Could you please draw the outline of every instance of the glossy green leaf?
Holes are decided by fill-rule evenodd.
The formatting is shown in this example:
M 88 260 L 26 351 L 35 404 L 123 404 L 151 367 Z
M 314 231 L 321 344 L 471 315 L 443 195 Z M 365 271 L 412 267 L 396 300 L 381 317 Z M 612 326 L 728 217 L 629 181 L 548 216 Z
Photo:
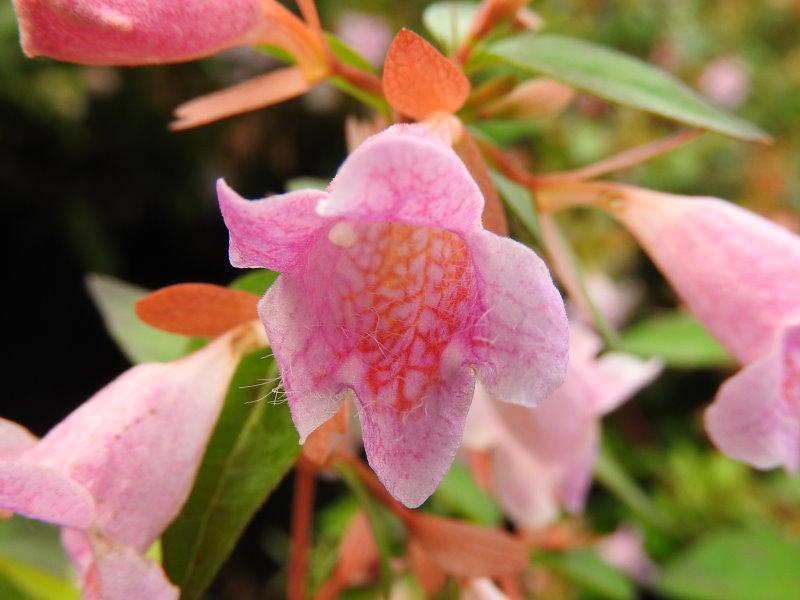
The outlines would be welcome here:
M 153 362 L 168 362 L 182 357 L 187 351 L 187 337 L 168 333 L 152 327 L 141 321 L 135 313 L 135 303 L 150 292 L 146 289 L 136 286 L 110 276 L 98 274 L 91 274 L 86 277 L 85 282 L 89 295 L 100 313 L 108 333 L 117 344 L 122 352 L 132 363 Z
M 606 563 L 594 552 L 590 550 L 579 550 L 574 552 L 554 553 L 545 553 L 534 555 L 534 563 L 545 567 L 582 589 L 591 593 L 594 597 L 612 600 L 633 600 L 636 596 L 634 584 L 624 575 Z
M 208 446 L 191 494 L 181 513 L 162 537 L 164 565 L 170 579 L 180 586 L 185 600 L 200 598 L 234 547 L 249 521 L 284 477 L 295 461 L 300 449 L 298 437 L 291 420 L 287 404 L 275 402 L 277 368 L 273 360 L 265 358 L 266 350 L 260 350 L 244 356 L 231 382 L 222 412 Z
M 683 123 L 751 141 L 767 141 L 770 137 L 757 127 L 710 104 L 674 76 L 652 65 L 618 51 L 585 41 L 550 34 L 542 35 L 526 33 L 491 44 L 486 51 L 488 55 L 532 74 L 545 74 L 582 90 L 614 102 L 648 111 Z
M 669 365 L 674 367 L 689 368 L 728 366 L 733 364 L 733 360 L 723 347 L 714 339 L 689 312 L 677 311 L 644 320 L 629 328 L 622 337 L 621 346 L 624 351 L 644 357 L 656 356 L 661 358 Z
M 250 272 L 237 278 L 229 284 L 231 288 L 250 292 L 259 296 L 263 296 L 266 291 L 274 282 L 278 278 L 278 273 L 264 269 L 258 269 Z
M 737 531 L 719 532 L 707 535 L 677 558 L 666 565 L 656 587 L 668 597 L 678 600 L 795 600 L 800 597 L 800 544 L 791 541 L 772 531 L 762 529 L 757 531 Z
M 498 172 L 491 170 L 491 176 L 494 183 L 501 198 L 528 230 L 535 239 L 539 240 L 541 235 L 537 216 L 533 206 L 533 200 L 530 193 L 526 188 L 507 178 Z
M 478 9 L 478 2 L 447 1 L 433 4 L 424 9 L 422 20 L 426 28 L 436 41 L 444 48 L 445 52 L 449 54 L 455 51 L 461 44 L 469 32 L 470 27 Z
M 451 515 L 488 526 L 495 526 L 502 522 L 502 514 L 496 503 L 480 488 L 467 467 L 458 463 L 454 463 L 434 493 L 431 501 L 443 508 Z

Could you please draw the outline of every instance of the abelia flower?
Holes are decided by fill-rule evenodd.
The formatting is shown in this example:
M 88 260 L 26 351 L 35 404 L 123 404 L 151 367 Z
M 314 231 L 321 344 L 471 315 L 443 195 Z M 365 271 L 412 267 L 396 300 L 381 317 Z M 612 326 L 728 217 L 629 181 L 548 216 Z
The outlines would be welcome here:
M 782 466 L 794 472 L 800 467 L 800 238 L 780 226 L 728 202 L 713 198 L 690 198 L 615 185 L 608 208 L 628 227 L 694 314 L 745 368 L 724 383 L 705 415 L 706 428 L 712 440 L 726 454 L 759 468 Z
M 491 459 L 490 485 L 506 514 L 520 527 L 531 528 L 543 526 L 555 520 L 561 506 L 571 512 L 581 512 L 589 489 L 599 440 L 601 417 L 614 410 L 657 376 L 662 366 L 658 360 L 643 361 L 627 354 L 611 352 L 595 358 L 602 344 L 597 335 L 576 320 L 570 324 L 570 359 L 564 384 L 536 408 L 510 405 L 496 400 L 502 398 L 478 386 L 464 436 L 465 447 L 480 451 L 488 451 Z
M 155 0 L 13 0 L 20 24 L 22 46 L 27 56 L 46 56 L 60 60 L 85 64 L 132 65 L 185 61 L 215 54 L 227 48 L 255 43 L 263 36 L 265 4 L 262 0 L 186 0 L 178 2 L 166 2 Z
M 510 402 L 532 407 L 561 383 L 567 360 L 567 325 L 564 306 L 543 262 L 528 247 L 485 231 L 480 224 L 483 199 L 476 184 L 452 149 L 414 125 L 399 125 L 370 138 L 349 156 L 326 191 L 304 190 L 254 201 L 245 201 L 220 180 L 218 190 L 221 209 L 230 233 L 230 261 L 236 267 L 265 267 L 282 273 L 258 306 L 279 367 L 293 418 L 302 441 L 337 411 L 349 389 L 355 393 L 368 461 L 389 491 L 408 506 L 418 506 L 432 493 L 451 463 L 457 450 L 477 377 L 491 394 Z
M 138 364 L 110 383 L 39 440 L 15 424 L 0 419 L 0 509 L 62 526 L 64 545 L 79 574 L 85 598 L 125 600 L 178 598 L 178 590 L 168 581 L 160 567 L 142 556 L 178 513 L 187 498 L 210 435 L 220 411 L 229 381 L 242 353 L 262 341 L 260 329 L 255 323 L 233 330 L 188 357 L 172 363 Z

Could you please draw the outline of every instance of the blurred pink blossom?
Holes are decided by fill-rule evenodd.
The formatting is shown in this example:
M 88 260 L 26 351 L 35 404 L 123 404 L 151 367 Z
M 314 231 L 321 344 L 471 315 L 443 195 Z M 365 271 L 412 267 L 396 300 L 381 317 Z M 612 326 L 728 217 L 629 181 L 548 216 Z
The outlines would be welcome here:
M 368 461 L 389 491 L 408 506 L 418 506 L 431 494 L 449 467 L 458 448 L 477 377 L 489 392 L 506 401 L 531 407 L 561 384 L 567 360 L 567 324 L 563 302 L 542 261 L 529 248 L 481 228 L 483 199 L 474 180 L 452 149 L 415 126 L 395 126 L 365 141 L 346 160 L 326 192 L 304 190 L 251 202 L 241 198 L 221 181 L 218 188 L 221 209 L 230 233 L 230 261 L 237 267 L 266 267 L 282 273 L 258 306 L 279 367 L 293 418 L 302 440 L 337 412 L 348 390 L 355 392 Z
M 657 567 L 647 554 L 644 548 L 644 541 L 641 531 L 629 525 L 623 525 L 615 531 L 601 539 L 597 544 L 597 549 L 601 557 L 609 564 L 625 573 L 640 584 L 647 585 L 652 583 L 657 573 Z
M 336 32 L 339 38 L 374 65 L 378 66 L 382 64 L 393 36 L 389 25 L 382 17 L 352 10 L 347 10 L 340 15 L 337 21 Z
M 520 527 L 531 528 L 542 526 L 556 520 L 560 506 L 572 512 L 581 512 L 589 489 L 599 438 L 600 421 L 603 415 L 611 412 L 658 376 L 662 366 L 658 360 L 643 361 L 626 354 L 610 352 L 596 358 L 601 346 L 600 338 L 580 322 L 570 322 L 570 357 L 565 383 L 536 408 L 509 405 L 497 401 L 479 385 L 467 422 L 463 444 L 469 448 L 488 451 L 492 458 L 491 486 L 506 514 Z
M 614 186 L 617 197 L 609 207 L 632 232 L 695 315 L 745 368 L 724 383 L 705 416 L 706 427 L 712 440 L 726 454 L 760 468 L 780 466 L 795 472 L 800 464 L 800 274 L 800 238 L 778 225 L 728 202 L 713 198 L 689 198 L 623 186 Z
M 167 579 L 159 565 L 144 558 L 143 553 L 157 540 L 179 511 L 187 497 L 221 407 L 230 378 L 244 350 L 249 350 L 261 333 L 254 324 L 233 330 L 200 350 L 177 362 L 142 364 L 127 371 L 88 400 L 38 442 L 29 432 L 8 421 L 0 420 L 0 509 L 63 526 L 62 541 L 78 572 L 85 599 L 138 600 L 144 598 L 156 600 L 178 597 L 178 591 Z
M 746 99 L 749 92 L 749 77 L 743 64 L 736 58 L 729 56 L 725 56 L 716 59 L 707 64 L 699 78 L 697 84 L 701 92 L 721 106 L 732 109 L 740 106 Z

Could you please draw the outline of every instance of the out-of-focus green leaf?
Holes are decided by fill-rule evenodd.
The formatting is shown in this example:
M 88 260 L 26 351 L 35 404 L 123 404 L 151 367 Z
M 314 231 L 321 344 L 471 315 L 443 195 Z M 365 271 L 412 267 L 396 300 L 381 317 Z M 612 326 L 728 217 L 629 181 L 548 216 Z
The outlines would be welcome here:
M 367 59 L 362 56 L 355 50 L 339 38 L 329 32 L 325 32 L 324 36 L 332 52 L 342 63 L 370 73 L 375 73 L 376 69 Z
M 606 563 L 594 552 L 590 550 L 579 550 L 574 552 L 554 553 L 542 553 L 534 556 L 534 563 L 545 567 L 596 597 L 612 600 L 631 600 L 636 597 L 634 585 L 629 579 Z
M 0 557 L 0 592 L 3 598 L 24 598 L 28 600 L 78 600 L 79 592 L 67 577 L 58 577 L 45 571 L 8 557 Z
M 54 526 L 17 516 L 7 520 L 0 520 L 0 557 L 7 557 L 27 564 L 57 576 L 62 576 L 68 574 L 70 568 L 67 558 L 60 541 L 60 529 Z
M 91 274 L 86 277 L 85 283 L 90 296 L 101 315 L 107 331 L 126 357 L 133 363 L 152 362 L 168 362 L 182 357 L 187 352 L 187 337 L 168 333 L 152 327 L 141 321 L 135 313 L 135 303 L 150 291 L 110 276 L 98 274 Z
M 630 476 L 611 451 L 607 444 L 602 443 L 595 462 L 594 475 L 599 483 L 636 513 L 640 518 L 661 529 L 666 529 L 669 525 L 667 518 L 656 507 Z
M 444 48 L 445 52 L 449 54 L 455 51 L 461 44 L 468 34 L 472 22 L 477 12 L 478 2 L 445 1 L 433 4 L 424 9 L 422 20 L 426 28 L 436 41 Z
M 502 146 L 507 146 L 525 139 L 534 137 L 540 135 L 544 130 L 546 125 L 542 122 L 529 120 L 527 121 L 519 121 L 493 119 L 477 121 L 470 126 L 471 130 L 477 129 L 487 136 L 494 142 Z
M 433 494 L 432 501 L 446 510 L 454 516 L 462 518 L 488 526 L 494 526 L 502 522 L 502 514 L 496 503 L 479 487 L 468 468 L 458 463 L 454 463 Z
M 644 320 L 629 328 L 622 337 L 621 346 L 624 351 L 644 357 L 660 357 L 669 365 L 674 367 L 693 368 L 727 366 L 732 364 L 733 360 L 723 347 L 714 339 L 689 312 L 677 311 Z
M 499 194 L 506 204 L 521 221 L 536 240 L 540 240 L 541 236 L 538 219 L 533 207 L 533 201 L 531 195 L 526 188 L 512 181 L 496 171 L 491 170 L 491 175 Z
M 232 281 L 229 285 L 231 288 L 250 292 L 259 296 L 263 296 L 266 291 L 274 282 L 278 278 L 278 273 L 264 269 L 257 269 L 239 277 Z
M 339 76 L 333 76 L 327 81 L 332 85 L 341 91 L 353 97 L 357 100 L 379 112 L 385 117 L 390 116 L 390 111 L 389 106 L 383 98 L 368 92 L 345 79 Z
M 626 54 L 585 41 L 549 34 L 544 35 L 525 33 L 490 45 L 485 51 L 489 55 L 531 73 L 542 73 L 605 99 L 641 109 L 691 125 L 751 141 L 767 141 L 770 137 L 757 127 L 708 103 L 690 88 L 667 72 Z
M 666 565 L 656 587 L 669 597 L 678 600 L 794 600 L 800 597 L 800 544 L 790 541 L 774 532 L 763 530 L 718 532 L 707 535 L 683 554 Z
M 321 178 L 309 177 L 298 177 L 287 180 L 285 183 L 286 192 L 290 192 L 305 189 L 314 189 L 324 191 L 330 182 Z
M 181 513 L 163 536 L 162 541 L 165 568 L 171 580 L 180 586 L 184 600 L 200 598 L 235 545 L 248 522 L 289 470 L 300 451 L 297 434 L 293 426 L 286 403 L 275 403 L 272 395 L 277 386 L 277 369 L 273 360 L 264 358 L 265 350 L 260 350 L 244 356 L 231 382 L 222 412 L 207 448 L 191 494 Z

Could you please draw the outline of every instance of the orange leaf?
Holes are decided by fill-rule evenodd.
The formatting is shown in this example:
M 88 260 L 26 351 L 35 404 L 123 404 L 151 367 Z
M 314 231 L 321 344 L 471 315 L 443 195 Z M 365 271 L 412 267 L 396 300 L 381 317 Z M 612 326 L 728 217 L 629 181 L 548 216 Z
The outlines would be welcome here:
M 349 423 L 349 402 L 344 402 L 337 413 L 309 435 L 302 447 L 302 456 L 316 468 L 320 468 L 326 466 L 332 454 L 341 444 L 342 439 L 347 432 Z
M 176 120 L 169 125 L 172 130 L 184 130 L 238 114 L 280 103 L 308 92 L 313 86 L 303 75 L 299 67 L 293 66 L 278 69 L 222 90 L 196 98 L 178 106 L 175 110 Z
M 384 67 L 382 83 L 384 94 L 389 104 L 402 114 L 420 121 L 438 110 L 453 113 L 462 107 L 468 97 L 470 89 L 469 81 L 457 66 L 437 51 L 432 45 L 416 34 L 406 29 L 401 29 L 393 41 L 388 51 Z
M 415 538 L 410 537 L 407 546 L 407 551 L 409 566 L 417 582 L 425 593 L 427 597 L 434 597 L 441 591 L 445 584 L 448 576 L 435 564 L 432 561 L 420 544 Z
M 507 236 L 509 232 L 507 220 L 503 207 L 480 149 L 474 139 L 465 131 L 452 147 L 459 156 L 478 185 L 484 197 L 484 207 L 482 217 L 484 228 L 500 236 Z
M 411 534 L 434 563 L 445 572 L 458 576 L 469 577 L 491 577 L 523 571 L 527 563 L 527 552 L 523 543 L 508 533 L 455 520 L 415 512 L 408 515 L 406 524 Z
M 256 306 L 259 299 L 255 294 L 205 283 L 186 283 L 166 287 L 152 293 L 140 300 L 136 305 L 136 312 L 140 319 L 151 326 L 173 333 L 192 336 L 213 337 L 221 334 L 241 324 L 257 319 Z

